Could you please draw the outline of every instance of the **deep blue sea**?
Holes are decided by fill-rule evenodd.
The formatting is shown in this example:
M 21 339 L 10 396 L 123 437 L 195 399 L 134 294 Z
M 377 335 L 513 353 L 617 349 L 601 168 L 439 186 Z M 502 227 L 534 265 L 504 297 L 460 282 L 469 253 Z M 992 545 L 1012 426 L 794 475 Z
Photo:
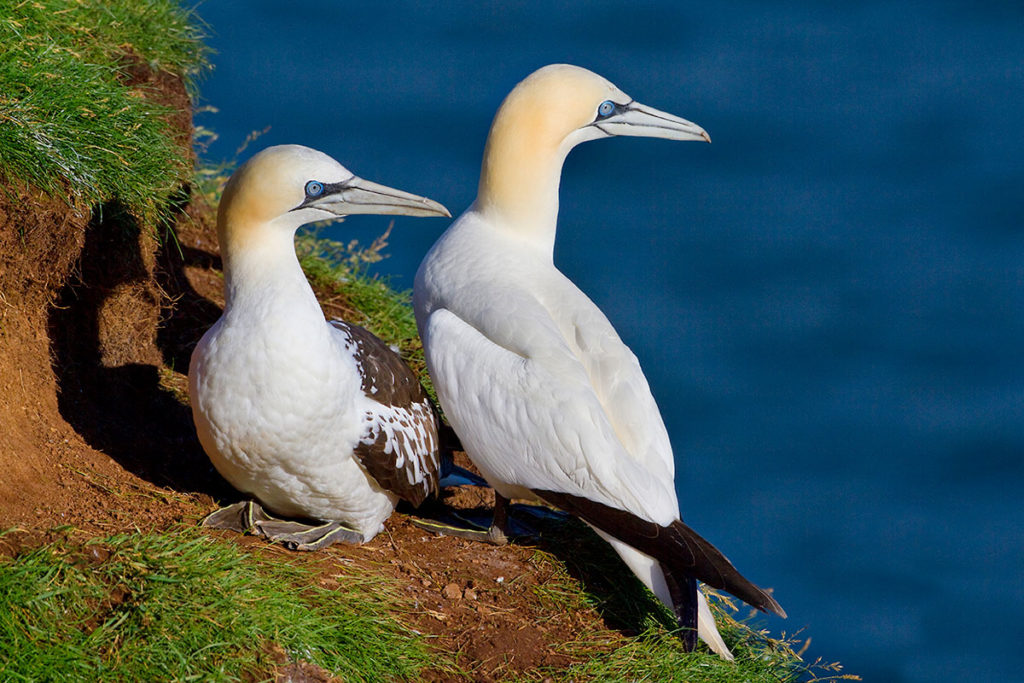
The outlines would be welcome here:
M 556 262 L 606 313 L 640 358 L 673 438 L 678 464 L 677 482 L 684 519 L 717 545 L 754 581 L 774 588 L 790 619 L 765 619 L 770 628 L 812 637 L 809 655 L 840 661 L 867 680 L 899 682 L 1024 681 L 1024 130 L 1024 6 L 1014 2 L 717 3 L 676 1 L 369 3 L 207 0 L 198 10 L 211 30 L 215 69 L 202 85 L 202 103 L 219 109 L 196 120 L 220 134 L 206 156 L 229 159 L 249 132 L 270 127 L 241 157 L 269 144 L 300 143 L 323 149 L 361 176 L 438 199 L 458 215 L 475 197 L 480 157 L 492 115 L 507 91 L 538 66 L 569 61 L 601 73 L 639 101 L 693 120 L 709 130 L 713 145 L 627 138 L 586 143 L 571 154 L 565 167 Z M 398 218 L 381 272 L 409 289 L 419 260 L 447 225 L 443 220 Z M 356 217 L 333 229 L 334 236 L 368 242 L 387 228 L 387 217 Z

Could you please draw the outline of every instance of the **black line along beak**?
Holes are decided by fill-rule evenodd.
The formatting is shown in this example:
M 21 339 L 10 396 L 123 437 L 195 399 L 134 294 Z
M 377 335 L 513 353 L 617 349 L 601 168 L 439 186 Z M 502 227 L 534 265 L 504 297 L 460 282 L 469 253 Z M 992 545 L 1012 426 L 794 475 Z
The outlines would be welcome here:
M 450 212 L 441 204 L 433 200 L 376 183 L 355 176 L 340 183 L 325 184 L 323 193 L 315 197 L 309 197 L 296 209 L 315 208 L 341 216 L 357 214 L 371 214 L 451 217 Z
M 690 121 L 636 102 L 620 106 L 620 111 L 606 118 L 598 120 L 591 124 L 610 136 L 626 136 L 653 137 L 676 140 L 687 140 L 711 142 L 710 137 L 702 127 Z

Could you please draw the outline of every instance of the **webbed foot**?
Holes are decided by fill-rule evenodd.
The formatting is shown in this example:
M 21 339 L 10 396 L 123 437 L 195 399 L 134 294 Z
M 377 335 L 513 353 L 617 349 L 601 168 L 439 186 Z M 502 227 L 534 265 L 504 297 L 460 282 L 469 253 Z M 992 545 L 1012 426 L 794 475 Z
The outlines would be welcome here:
M 411 519 L 414 525 L 437 535 L 450 536 L 497 545 L 504 545 L 508 543 L 508 537 L 504 530 L 494 525 L 487 526 L 481 525 L 459 514 L 453 512 L 445 516 L 445 521 L 421 518 Z
M 336 543 L 361 544 L 364 540 L 362 534 L 345 526 L 339 522 L 331 522 L 320 524 L 310 524 L 294 521 L 277 519 L 266 513 L 262 506 L 254 501 L 243 501 L 218 510 L 204 518 L 201 524 L 206 527 L 231 530 L 240 533 L 250 533 L 281 544 L 289 550 L 302 551 L 316 551 Z
M 212 528 L 231 530 L 240 533 L 252 532 L 257 522 L 272 519 L 263 509 L 261 505 L 253 501 L 243 501 L 220 509 L 210 514 L 202 520 L 201 526 Z
M 345 526 L 339 522 L 330 522 L 318 525 L 306 524 L 294 521 L 270 519 L 263 521 L 257 521 L 255 525 L 258 534 L 271 541 L 280 543 L 289 550 L 298 551 L 316 551 L 337 543 L 344 543 L 357 545 L 365 542 L 362 534 Z
M 429 519 L 412 519 L 414 525 L 439 535 L 451 536 L 498 545 L 506 545 L 510 540 L 522 538 L 539 538 L 540 532 L 536 526 L 523 520 L 522 516 L 527 516 L 542 524 L 553 521 L 563 521 L 569 517 L 565 513 L 542 506 L 517 504 L 513 505 L 504 496 L 496 495 L 493 517 L 489 524 L 487 519 L 463 512 L 449 511 L 439 518 Z M 515 512 L 519 519 L 514 519 L 510 512 Z

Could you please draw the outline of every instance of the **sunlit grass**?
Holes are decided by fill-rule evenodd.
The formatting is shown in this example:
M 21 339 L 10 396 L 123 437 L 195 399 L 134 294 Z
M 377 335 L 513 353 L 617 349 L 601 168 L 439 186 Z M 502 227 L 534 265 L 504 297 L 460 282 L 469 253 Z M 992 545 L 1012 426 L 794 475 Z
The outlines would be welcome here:
M 219 541 L 188 527 L 161 534 L 128 534 L 75 543 L 63 539 L 9 560 L 0 560 L 0 680 L 138 681 L 149 680 L 260 680 L 277 664 L 305 660 L 349 681 L 393 680 L 413 677 L 428 661 L 422 641 L 392 616 L 402 610 L 394 590 L 386 581 L 337 565 L 331 569 L 331 589 L 320 587 L 317 573 L 276 559 L 245 554 L 233 543 Z
M 206 52 L 198 19 L 171 0 L 36 0 L 0 3 L 0 179 L 26 182 L 54 195 L 91 204 L 116 200 L 133 210 L 148 213 L 192 176 L 190 151 L 175 141 L 166 118 L 168 111 L 145 96 L 144 86 L 128 86 L 128 69 L 141 63 L 154 72 L 165 71 L 181 76 L 190 89 L 205 64 Z

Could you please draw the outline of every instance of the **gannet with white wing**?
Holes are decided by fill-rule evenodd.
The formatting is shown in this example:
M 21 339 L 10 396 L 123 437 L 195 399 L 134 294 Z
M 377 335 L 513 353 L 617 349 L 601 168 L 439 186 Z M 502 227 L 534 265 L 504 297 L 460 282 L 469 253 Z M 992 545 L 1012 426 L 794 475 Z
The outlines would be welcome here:
M 553 265 L 561 169 L 568 152 L 580 142 L 620 135 L 711 141 L 698 125 L 638 103 L 602 77 L 571 65 L 550 65 L 531 74 L 508 95 L 495 116 L 485 148 L 477 199 L 446 231 L 421 263 L 414 285 L 414 306 L 428 365 L 442 408 L 473 462 L 498 493 L 494 523 L 486 536 L 500 543 L 509 499 L 540 500 L 580 517 L 610 543 L 628 566 L 676 615 L 686 647 L 693 649 L 697 634 L 724 658 L 731 658 L 696 580 L 727 591 L 758 609 L 786 616 L 773 597 L 744 578 L 716 548 L 682 522 L 674 486 L 674 461 L 666 429 L 638 361 L 597 306 Z
M 295 144 L 266 148 L 242 165 L 228 181 L 219 206 L 217 224 L 225 284 L 225 307 L 222 317 L 206 332 L 192 354 L 189 372 L 190 397 L 199 440 L 218 471 L 237 489 L 252 496 L 277 515 L 320 520 L 312 525 L 271 518 L 255 503 L 238 503 L 208 517 L 206 525 L 252 531 L 298 550 L 318 549 L 334 542 L 362 542 L 376 535 L 400 498 L 417 505 L 438 488 L 440 462 L 437 413 L 412 371 L 390 347 L 366 330 L 342 321 L 327 321 L 297 259 L 292 239 L 300 225 L 356 214 L 397 214 L 415 216 L 451 216 L 438 202 L 360 179 L 324 153 Z

